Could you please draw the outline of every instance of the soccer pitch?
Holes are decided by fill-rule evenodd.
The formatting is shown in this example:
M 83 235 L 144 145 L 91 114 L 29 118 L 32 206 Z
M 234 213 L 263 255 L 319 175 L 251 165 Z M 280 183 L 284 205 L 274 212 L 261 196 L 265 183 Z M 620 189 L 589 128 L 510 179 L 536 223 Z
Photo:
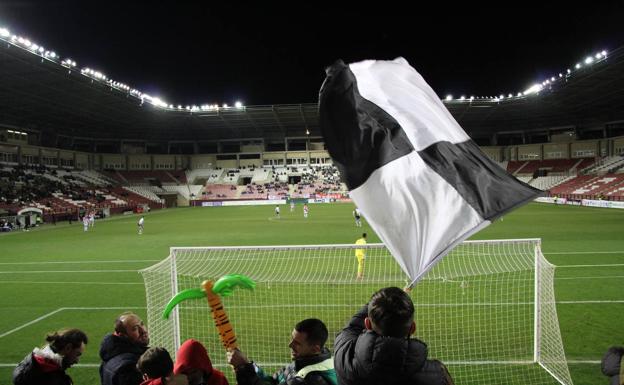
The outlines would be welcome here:
M 273 206 L 251 206 L 163 210 L 145 215 L 145 234 L 138 236 L 135 216 L 114 218 L 97 222 L 93 231 L 83 233 L 81 224 L 51 226 L 25 232 L 0 235 L 0 310 L 0 384 L 9 384 L 13 367 L 34 347 L 42 344 L 46 332 L 69 326 L 82 328 L 91 338 L 80 365 L 69 370 L 76 384 L 100 384 L 97 371 L 99 343 L 103 335 L 111 331 L 114 318 L 122 311 L 133 310 L 142 316 L 146 314 L 143 281 L 137 271 L 164 259 L 172 246 L 286 245 L 352 243 L 364 232 L 369 233 L 369 243 L 380 242 L 364 221 L 363 228 L 355 228 L 351 212 L 354 206 L 347 204 L 311 205 L 310 216 L 306 221 L 299 205 L 293 214 L 284 204 L 280 220 L 274 219 Z M 558 266 L 555 282 L 557 307 L 566 356 L 575 384 L 593 384 L 607 382 L 600 372 L 599 359 L 610 345 L 623 343 L 621 333 L 624 328 L 624 293 L 618 284 L 624 276 L 624 242 L 622 238 L 624 211 L 594 208 L 532 204 L 516 211 L 477 234 L 473 239 L 542 238 L 542 251 L 550 262 Z M 289 330 L 283 330 L 284 341 L 266 341 L 277 349 L 282 345 L 287 360 Z M 362 285 L 363 295 L 369 295 L 377 288 L 372 284 Z M 338 313 L 336 322 L 345 323 L 349 317 Z M 211 356 L 224 355 L 223 351 L 211 351 Z M 285 304 L 276 294 L 275 305 Z M 236 331 L 242 331 L 247 325 L 235 325 Z

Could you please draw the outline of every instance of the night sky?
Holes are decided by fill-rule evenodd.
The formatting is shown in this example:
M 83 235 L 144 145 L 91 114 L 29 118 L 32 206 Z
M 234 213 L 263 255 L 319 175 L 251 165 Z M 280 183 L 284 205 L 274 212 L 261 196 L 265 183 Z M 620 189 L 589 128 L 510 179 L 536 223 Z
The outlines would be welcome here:
M 286 104 L 316 102 L 325 67 L 340 58 L 348 62 L 370 59 L 391 59 L 402 55 L 418 70 L 441 97 L 447 94 L 485 96 L 520 92 L 532 84 L 573 66 L 589 54 L 624 46 L 624 1 L 594 2 L 574 7 L 562 2 L 543 4 L 527 2 L 512 6 L 504 2 L 463 2 L 459 5 L 444 1 L 428 10 L 419 2 L 376 1 L 375 6 L 356 1 L 350 6 L 345 3 L 291 1 L 285 5 L 263 1 L 247 4 L 230 2 L 226 5 L 216 5 L 215 1 L 118 2 L 110 1 L 61 2 L 51 1 L 1 1 L 0 6 L 0 25 L 77 62 L 80 68 L 87 66 L 102 72 L 108 76 L 173 104 L 231 104 L 237 99 L 248 105 Z

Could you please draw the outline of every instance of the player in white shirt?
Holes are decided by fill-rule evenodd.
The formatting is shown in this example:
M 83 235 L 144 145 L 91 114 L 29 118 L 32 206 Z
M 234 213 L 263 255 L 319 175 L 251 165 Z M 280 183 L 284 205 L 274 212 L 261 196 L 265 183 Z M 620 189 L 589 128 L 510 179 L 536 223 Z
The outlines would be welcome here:
M 361 214 L 360 210 L 356 207 L 353 211 L 353 217 L 354 215 L 355 223 L 356 227 L 362 227 L 361 220 Z
M 309 210 L 308 205 L 306 204 L 304 204 L 303 209 L 304 218 L 308 218 Z
M 279 220 L 280 216 L 280 210 L 279 206 L 276 206 L 275 208 L 275 212 L 276 218 L 278 218 Z
M 87 214 L 86 213 L 83 217 L 83 224 L 84 232 L 86 232 L 88 231 L 89 223 L 89 219 Z
M 94 227 L 95 219 L 95 213 L 93 210 L 89 215 L 89 225 L 90 227 Z
M 295 203 L 291 201 L 290 206 L 290 212 L 294 212 L 295 210 Z
M 137 224 L 138 226 L 138 233 L 140 236 L 143 232 L 144 228 L 144 217 L 142 216 L 139 220 Z

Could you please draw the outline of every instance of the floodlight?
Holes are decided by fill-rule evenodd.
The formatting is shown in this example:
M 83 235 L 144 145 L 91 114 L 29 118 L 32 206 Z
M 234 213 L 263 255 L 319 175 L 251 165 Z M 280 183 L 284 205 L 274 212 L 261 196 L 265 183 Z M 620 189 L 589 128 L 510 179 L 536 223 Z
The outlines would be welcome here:
M 453 100 L 453 96 L 449 94 L 449 95 L 446 96 L 446 100 L 449 101 Z
M 585 64 L 590 64 L 594 61 L 593 57 L 590 56 L 585 59 Z
M 237 108 L 241 108 L 242 107 L 242 103 L 240 101 L 236 101 L 235 103 L 235 107 Z
M 542 86 L 539 84 L 535 84 L 533 85 L 523 92 L 523 95 L 527 95 L 535 93 L 538 93 L 540 90 L 541 92 Z
M 10 33 L 8 29 L 4 28 L 3 28 L 1 29 L 0 30 L 0 36 L 5 37 L 11 36 L 10 35 Z
M 581 64 L 579 63 L 578 62 L 575 66 L 575 69 L 577 69 L 581 68 Z

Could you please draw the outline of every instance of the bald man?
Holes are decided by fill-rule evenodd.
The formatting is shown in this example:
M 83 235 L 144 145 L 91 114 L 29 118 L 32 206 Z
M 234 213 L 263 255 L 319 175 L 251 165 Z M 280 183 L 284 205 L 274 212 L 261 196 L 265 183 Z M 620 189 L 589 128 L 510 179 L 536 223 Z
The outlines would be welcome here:
M 105 336 L 101 344 L 99 353 L 102 360 L 100 368 L 101 385 L 139 385 L 142 381 L 142 376 L 137 367 L 137 363 L 141 355 L 147 350 L 149 342 L 149 337 L 147 329 L 140 317 L 130 311 L 122 314 L 115 320 L 114 332 Z

